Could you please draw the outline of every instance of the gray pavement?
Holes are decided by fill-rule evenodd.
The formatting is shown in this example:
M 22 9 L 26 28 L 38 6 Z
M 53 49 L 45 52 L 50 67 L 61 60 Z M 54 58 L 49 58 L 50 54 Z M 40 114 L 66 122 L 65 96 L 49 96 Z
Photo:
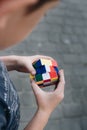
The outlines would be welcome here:
M 59 68 L 64 68 L 65 72 L 66 85 L 65 90 L 65 97 L 63 101 L 56 109 L 52 114 L 50 119 L 45 129 L 46 130 L 87 130 L 87 0 L 61 0 L 60 4 L 53 9 L 48 12 L 33 31 L 30 36 L 25 39 L 22 43 L 4 51 L 0 51 L 0 55 L 9 55 L 13 54 L 20 55 L 31 55 L 40 54 L 47 55 L 51 56 L 57 60 L 59 64 Z M 15 72 L 11 72 L 10 75 L 17 88 L 20 97 L 21 109 L 21 121 L 20 125 L 19 130 L 22 130 L 24 127 L 30 120 L 34 114 L 36 110 L 36 105 L 34 96 L 30 86 L 28 74 L 24 74 Z

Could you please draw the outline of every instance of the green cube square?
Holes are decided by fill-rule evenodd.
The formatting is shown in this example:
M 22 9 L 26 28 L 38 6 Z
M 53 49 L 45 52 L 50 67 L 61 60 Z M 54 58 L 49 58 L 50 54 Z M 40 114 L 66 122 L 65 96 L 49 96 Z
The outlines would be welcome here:
M 36 66 L 36 62 L 34 62 L 33 65 L 34 68 L 38 67 Z
M 41 74 L 40 74 L 36 75 L 35 76 L 36 82 L 44 80 L 43 79 Z

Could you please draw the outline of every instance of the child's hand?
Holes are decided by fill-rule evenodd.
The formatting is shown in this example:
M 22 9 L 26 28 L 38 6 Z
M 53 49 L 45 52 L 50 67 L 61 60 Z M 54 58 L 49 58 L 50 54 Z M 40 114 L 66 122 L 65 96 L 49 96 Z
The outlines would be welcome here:
M 63 70 L 60 70 L 59 75 L 60 73 L 60 80 L 56 88 L 53 92 L 46 92 L 39 88 L 34 81 L 31 81 L 32 87 L 35 95 L 38 108 L 38 111 L 44 112 L 48 114 L 49 115 L 50 115 L 57 105 L 61 102 L 64 97 L 64 87 L 65 83 L 64 74 Z
M 53 58 L 46 56 L 40 55 L 36 55 L 34 56 L 17 56 L 17 61 L 16 70 L 20 72 L 31 73 L 33 76 L 35 74 L 35 70 L 32 65 L 33 62 L 41 58 L 43 58 L 53 60 Z

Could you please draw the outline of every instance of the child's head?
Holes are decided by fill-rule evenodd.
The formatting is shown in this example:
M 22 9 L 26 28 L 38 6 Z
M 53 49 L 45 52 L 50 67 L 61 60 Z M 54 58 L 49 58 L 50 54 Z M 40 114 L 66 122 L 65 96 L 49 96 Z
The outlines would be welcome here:
M 38 22 L 40 18 L 44 15 L 45 11 L 46 13 L 48 9 L 56 5 L 57 4 L 57 0 L 0 0 L 0 49 L 2 49 L 9 46 L 19 42 L 24 39 L 26 35 L 30 33 L 34 27 Z

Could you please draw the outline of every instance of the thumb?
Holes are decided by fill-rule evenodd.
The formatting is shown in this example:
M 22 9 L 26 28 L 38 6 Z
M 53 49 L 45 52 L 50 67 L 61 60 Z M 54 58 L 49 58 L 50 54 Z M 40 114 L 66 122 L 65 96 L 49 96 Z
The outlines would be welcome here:
M 26 66 L 29 71 L 33 76 L 34 74 L 35 76 L 36 72 L 33 66 L 31 65 L 33 64 L 30 64 Z
M 42 92 L 42 91 L 38 85 L 36 84 L 34 80 L 32 80 L 31 83 L 32 88 L 35 95 L 37 97 L 38 94 Z

